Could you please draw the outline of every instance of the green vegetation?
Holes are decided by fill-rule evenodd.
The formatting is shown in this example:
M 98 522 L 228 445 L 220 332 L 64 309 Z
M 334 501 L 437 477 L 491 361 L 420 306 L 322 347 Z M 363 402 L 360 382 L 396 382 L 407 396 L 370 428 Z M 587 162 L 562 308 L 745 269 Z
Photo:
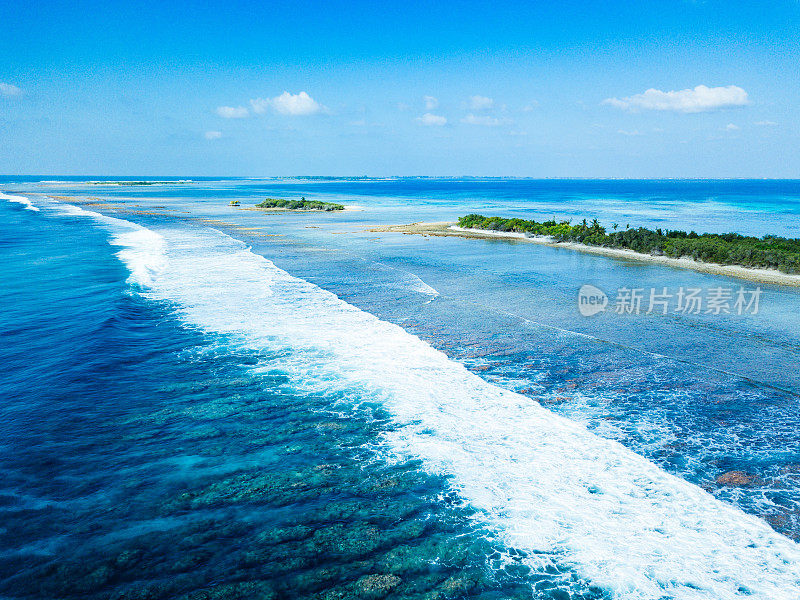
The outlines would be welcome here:
M 255 206 L 258 208 L 282 208 L 292 210 L 312 210 L 329 211 L 344 210 L 344 205 L 318 201 L 308 201 L 304 197 L 300 200 L 291 200 L 268 198 Z
M 788 273 L 800 273 L 800 240 L 768 235 L 761 238 L 733 233 L 715 234 L 642 228 L 619 230 L 617 224 L 612 225 L 613 231 L 608 234 L 595 218 L 588 224 L 586 219 L 574 226 L 570 221 L 557 221 L 553 219 L 539 223 L 535 221 L 515 218 L 509 219 L 471 214 L 459 218 L 458 227 L 508 232 L 515 232 L 552 237 L 555 241 L 576 242 L 592 246 L 626 249 L 641 253 L 675 258 L 686 257 L 705 262 L 759 268 L 772 268 Z

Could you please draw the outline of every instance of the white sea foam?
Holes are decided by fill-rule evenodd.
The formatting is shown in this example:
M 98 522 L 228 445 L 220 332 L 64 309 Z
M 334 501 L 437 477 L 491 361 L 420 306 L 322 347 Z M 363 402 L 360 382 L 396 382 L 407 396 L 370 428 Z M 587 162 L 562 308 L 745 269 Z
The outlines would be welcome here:
M 414 292 L 433 298 L 439 296 L 439 292 L 434 288 L 425 282 L 418 276 L 413 273 L 407 272 L 403 272 L 404 274 L 402 285 Z
M 420 277 L 412 273 L 408 273 L 408 278 L 411 285 L 411 289 L 416 292 L 433 297 L 439 296 L 439 292 L 420 278 Z
M 412 272 L 379 263 L 374 263 L 376 268 L 385 269 L 394 274 L 399 274 L 399 281 L 390 285 L 396 286 L 402 289 L 408 289 L 414 292 L 428 296 L 432 299 L 439 296 L 439 292 L 420 278 L 420 277 Z
M 449 475 L 455 487 L 503 537 L 509 546 L 530 551 L 530 564 L 540 567 L 550 559 L 569 567 L 616 598 L 714 600 L 745 598 L 785 600 L 800 598 L 800 547 L 756 518 L 717 500 L 696 486 L 670 475 L 616 442 L 595 436 L 581 425 L 554 414 L 528 398 L 490 384 L 413 335 L 352 306 L 319 287 L 290 275 L 222 233 L 165 229 L 167 262 L 151 275 L 147 296 L 175 303 L 183 319 L 209 331 L 225 334 L 250 347 L 288 350 L 270 369 L 280 368 L 291 375 L 292 384 L 323 392 L 332 390 L 381 402 L 401 425 L 385 436 L 397 455 L 421 459 L 430 471 Z M 139 262 L 119 253 L 134 273 Z M 140 238 L 122 239 L 117 234 L 116 241 L 139 244 Z
M 27 197 L 15 195 L 11 195 L 0 192 L 0 199 L 4 199 L 14 203 L 22 204 L 26 210 L 37 211 L 37 213 L 40 209 L 34 205 Z
M 125 264 L 131 273 L 127 282 L 144 286 L 151 284 L 154 276 L 160 272 L 165 267 L 165 242 L 163 237 L 154 231 L 134 223 L 68 204 L 54 202 L 51 206 L 53 210 L 65 215 L 91 218 L 103 228 L 111 234 L 110 245 L 122 247 L 116 254 Z

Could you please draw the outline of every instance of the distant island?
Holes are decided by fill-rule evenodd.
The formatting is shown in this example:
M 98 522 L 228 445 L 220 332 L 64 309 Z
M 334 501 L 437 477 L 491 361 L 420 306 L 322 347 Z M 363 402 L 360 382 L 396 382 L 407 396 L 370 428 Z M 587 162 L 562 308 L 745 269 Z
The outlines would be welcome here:
M 292 200 L 269 198 L 260 203 L 255 205 L 256 208 L 263 209 L 278 209 L 304 211 L 310 211 L 314 210 L 323 211 L 336 211 L 346 209 L 343 205 L 334 203 L 306 200 L 304 197 L 299 200 Z
M 547 237 L 556 242 L 572 242 L 592 247 L 630 250 L 637 253 L 674 258 L 689 258 L 701 262 L 764 269 L 775 269 L 785 273 L 800 274 L 800 240 L 768 235 L 763 237 L 745 236 L 736 233 L 718 234 L 688 232 L 676 230 L 648 229 L 641 227 L 620 229 L 615 222 L 610 233 L 594 219 L 589 223 L 586 219 L 575 225 L 568 221 L 557 222 L 552 220 L 540 222 L 515 218 L 487 217 L 477 214 L 469 214 L 458 219 L 457 225 L 461 228 L 505 232 Z
M 169 185 L 178 184 L 185 184 L 194 183 L 190 180 L 168 180 L 163 181 L 159 180 L 144 180 L 140 181 L 89 181 L 85 184 L 92 185 L 97 185 L 102 186 L 106 185 L 127 186 Z

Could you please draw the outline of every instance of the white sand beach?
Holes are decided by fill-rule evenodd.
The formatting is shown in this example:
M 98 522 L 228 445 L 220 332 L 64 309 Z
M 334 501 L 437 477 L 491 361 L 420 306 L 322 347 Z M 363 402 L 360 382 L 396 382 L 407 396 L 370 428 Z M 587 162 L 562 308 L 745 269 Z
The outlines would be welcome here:
M 734 265 L 725 265 L 701 262 L 690 258 L 675 258 L 643 254 L 631 250 L 590 246 L 573 242 L 558 242 L 547 236 L 530 236 L 523 233 L 494 231 L 459 227 L 453 222 L 418 222 L 405 225 L 399 225 L 368 229 L 373 232 L 390 232 L 419 235 L 449 236 L 478 239 L 502 239 L 569 249 L 592 254 L 622 259 L 661 264 L 669 267 L 684 268 L 707 273 L 733 277 L 759 283 L 782 285 L 800 287 L 800 275 L 783 273 L 776 270 L 751 268 Z

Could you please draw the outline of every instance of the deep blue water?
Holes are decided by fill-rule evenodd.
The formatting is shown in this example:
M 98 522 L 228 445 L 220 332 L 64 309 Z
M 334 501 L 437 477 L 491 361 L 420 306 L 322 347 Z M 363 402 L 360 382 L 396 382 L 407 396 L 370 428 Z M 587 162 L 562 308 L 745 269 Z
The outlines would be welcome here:
M 111 253 L 107 233 L 76 217 L 43 219 L 3 204 L 3 273 L 0 359 L 5 371 L 0 381 L 2 454 L 0 594 L 10 598 L 170 598 L 195 591 L 194 597 L 256 598 L 298 597 L 329 588 L 356 595 L 380 569 L 387 590 L 397 587 L 412 595 L 442 588 L 461 589 L 479 597 L 493 590 L 525 597 L 531 583 L 550 588 L 572 576 L 526 577 L 524 571 L 487 569 L 488 558 L 499 546 L 469 520 L 470 511 L 450 503 L 443 480 L 420 473 L 414 464 L 381 464 L 362 448 L 386 426 L 387 417 L 371 407 L 345 417 L 331 412 L 328 398 L 287 393 L 285 376 L 252 376 L 251 369 L 262 357 L 257 353 L 234 351 L 222 340 L 185 328 L 167 305 L 145 301 L 125 282 L 129 273 Z
M 800 184 L 791 181 L 677 182 L 486 180 L 208 180 L 173 186 L 90 186 L 8 178 L 1 191 L 29 197 L 39 212 L 5 200 L 0 207 L 2 365 L 0 596 L 32 598 L 482 597 L 792 598 L 800 582 L 800 482 L 798 292 L 790 288 L 766 285 L 759 315 L 579 316 L 574 293 L 585 282 L 604 288 L 742 284 L 727 278 L 516 243 L 379 234 L 366 230 L 373 225 L 454 218 L 465 213 L 588 216 L 686 228 L 786 235 L 800 225 Z M 229 209 L 232 197 L 249 202 L 266 195 L 335 199 L 362 209 L 341 214 L 266 215 Z M 745 473 L 746 483 L 732 486 L 717 478 L 732 471 Z M 74 209 L 37 194 L 72 196 Z

